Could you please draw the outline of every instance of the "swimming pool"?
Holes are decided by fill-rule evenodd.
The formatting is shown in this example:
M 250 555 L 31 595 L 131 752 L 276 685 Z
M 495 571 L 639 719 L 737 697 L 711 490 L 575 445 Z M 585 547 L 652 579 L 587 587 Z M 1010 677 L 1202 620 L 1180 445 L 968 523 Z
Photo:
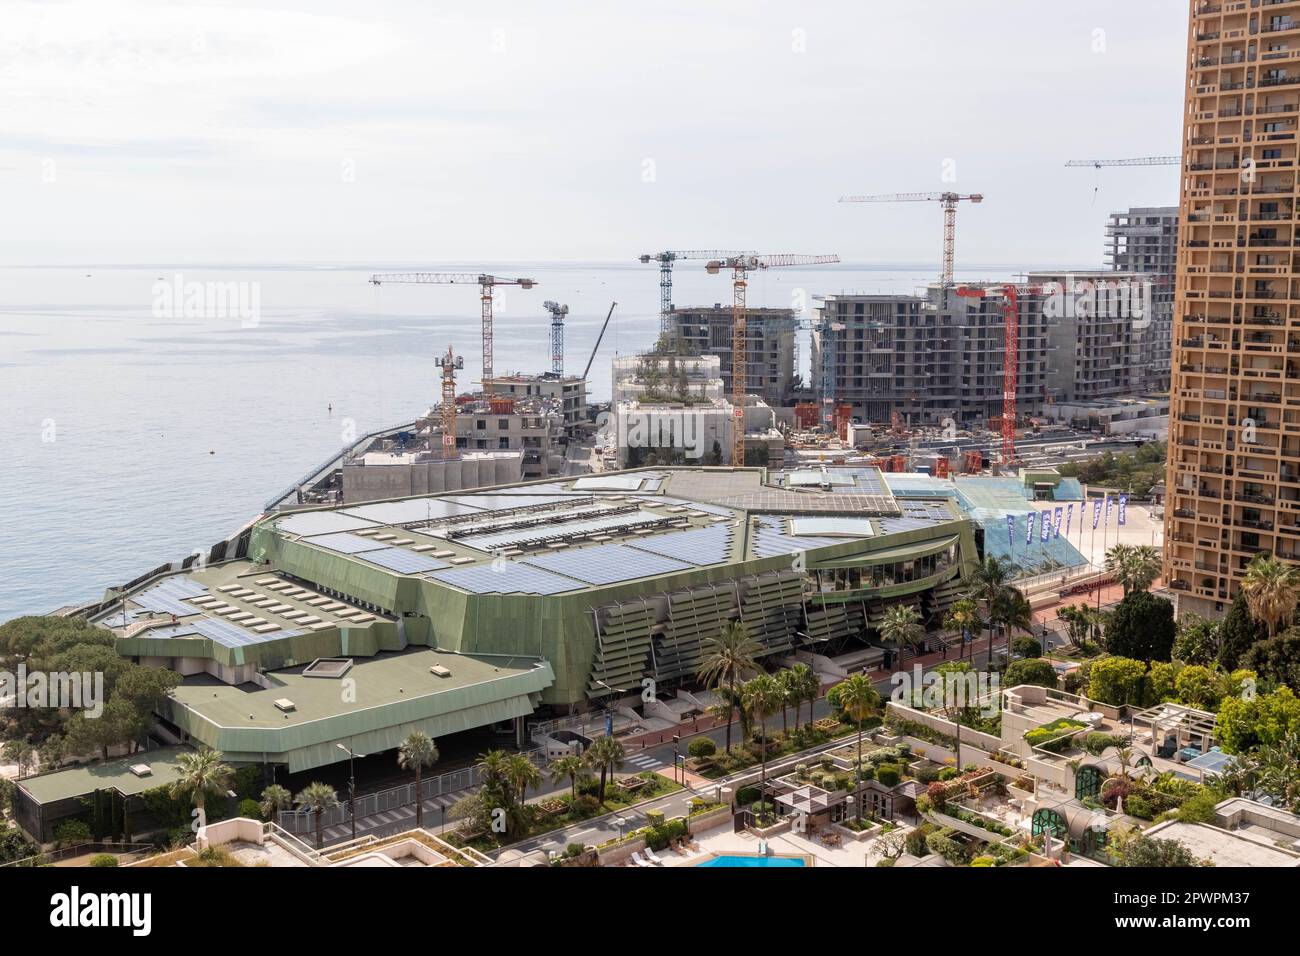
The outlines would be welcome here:
M 805 865 L 803 859 L 795 857 L 770 856 L 766 857 L 742 856 L 717 856 L 712 859 L 698 865 L 704 867 L 801 867 Z

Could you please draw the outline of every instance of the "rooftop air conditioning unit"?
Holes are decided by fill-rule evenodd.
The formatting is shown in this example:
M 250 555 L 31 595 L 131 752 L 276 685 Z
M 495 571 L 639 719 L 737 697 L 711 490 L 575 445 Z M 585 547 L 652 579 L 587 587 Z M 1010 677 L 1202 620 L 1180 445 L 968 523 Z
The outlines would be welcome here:
M 129 771 L 137 777 L 148 777 L 152 775 L 152 771 L 150 765 L 142 763 L 138 763 L 130 766 Z
M 296 711 L 296 705 L 291 699 L 285 698 L 279 698 L 273 702 L 275 707 L 281 711 L 286 713 Z
M 440 664 L 436 664 L 429 667 L 430 673 L 441 678 L 449 678 L 452 674 L 450 669 Z

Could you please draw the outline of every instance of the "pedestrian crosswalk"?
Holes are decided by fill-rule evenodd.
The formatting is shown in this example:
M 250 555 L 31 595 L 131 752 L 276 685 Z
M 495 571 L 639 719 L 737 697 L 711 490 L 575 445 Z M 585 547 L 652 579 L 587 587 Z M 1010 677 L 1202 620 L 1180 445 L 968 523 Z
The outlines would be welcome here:
M 411 820 L 414 827 L 415 810 L 414 806 L 403 806 L 394 809 L 357 817 L 357 831 L 359 836 L 370 830 L 391 826 L 401 821 Z M 426 814 L 438 814 L 454 805 L 463 793 L 447 794 L 425 799 L 424 806 Z M 351 825 L 348 820 L 323 830 L 324 839 L 327 844 L 351 838 Z M 425 822 L 427 827 L 430 823 L 430 818 L 426 815 Z M 433 818 L 440 823 L 441 816 Z
M 660 767 L 665 766 L 664 762 L 650 755 L 642 753 L 626 757 L 625 762 L 634 766 L 641 771 L 654 770 Z

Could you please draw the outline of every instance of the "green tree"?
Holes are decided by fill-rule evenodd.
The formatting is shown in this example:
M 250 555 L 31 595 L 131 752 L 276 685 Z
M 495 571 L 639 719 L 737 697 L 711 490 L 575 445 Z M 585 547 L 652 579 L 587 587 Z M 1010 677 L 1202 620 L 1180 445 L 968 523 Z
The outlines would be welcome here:
M 925 630 L 919 613 L 912 605 L 900 604 L 889 607 L 885 613 L 880 629 L 881 637 L 896 647 L 898 658 L 894 669 L 901 669 L 903 664 L 905 649 L 909 647 L 915 648 L 923 642 L 925 635 Z
M 1146 671 L 1145 665 L 1140 661 L 1122 657 L 1108 657 L 1093 662 L 1089 671 L 1088 696 L 1093 700 L 1118 706 L 1127 704 L 1136 705 L 1142 703 Z
M 1268 637 L 1264 626 L 1252 617 L 1243 591 L 1239 591 L 1231 608 L 1220 623 L 1219 630 L 1219 642 L 1217 654 L 1218 663 L 1227 670 L 1235 669 L 1246 652 L 1253 644 Z
M 1096 609 L 1084 603 L 1060 608 L 1057 613 L 1058 618 L 1066 623 L 1071 642 L 1081 650 L 1088 650 L 1092 642 L 1098 640 L 1101 632 L 1102 624 L 1101 616 Z
M 1175 690 L 1177 698 L 1180 702 L 1202 710 L 1217 711 L 1223 691 L 1223 682 L 1220 675 L 1208 667 L 1196 665 L 1182 667 L 1175 679 Z
M 624 748 L 614 737 L 603 736 L 596 739 L 584 754 L 589 766 L 598 771 L 599 779 L 598 800 L 603 806 L 605 799 L 607 779 L 623 766 L 625 758 Z
M 1280 627 L 1287 625 L 1293 620 L 1297 605 L 1300 601 L 1300 570 L 1295 565 L 1281 561 L 1269 554 L 1260 553 L 1252 560 L 1240 587 L 1252 616 L 1266 627 L 1268 638 L 1274 637 Z
M 1225 751 L 1231 754 L 1247 754 L 1260 747 L 1274 746 L 1286 737 L 1300 729 L 1300 701 L 1288 687 L 1284 686 L 1269 694 L 1224 697 L 1220 706 L 1216 733 Z
M 1114 574 L 1115 578 L 1123 587 L 1124 595 L 1148 589 L 1161 574 L 1161 561 L 1159 552 L 1152 546 L 1133 546 L 1120 543 L 1107 550 L 1105 558 L 1105 567 Z
M 1201 866 L 1205 865 L 1182 843 L 1176 840 L 1153 838 L 1142 834 L 1125 843 L 1118 857 L 1118 865 L 1124 867 L 1168 868 L 1173 867 L 1181 868 Z
M 1007 593 L 1011 577 L 1018 567 L 1008 559 L 996 556 L 986 556 L 985 560 L 976 567 L 970 579 L 972 598 L 984 607 L 984 618 L 989 630 L 988 659 L 992 663 L 994 637 L 998 623 L 1005 621 L 1001 616 L 1009 608 Z
M 1133 591 L 1124 597 L 1114 611 L 1106 630 L 1106 649 L 1110 654 L 1147 661 L 1170 661 L 1176 629 L 1172 602 L 1143 591 Z
M 37 751 L 24 739 L 19 738 L 5 742 L 3 749 L 3 756 L 17 765 L 19 779 L 25 777 L 34 764 L 37 758 Z
M 1219 640 L 1219 626 L 1217 621 L 1211 621 L 1194 612 L 1189 611 L 1182 614 L 1177 623 L 1177 634 L 1172 652 L 1173 658 L 1191 665 L 1209 665 L 1215 661 L 1218 652 Z
M 294 802 L 291 792 L 285 787 L 278 784 L 273 784 L 262 790 L 259 806 L 262 815 L 266 820 L 276 821 L 279 812 L 289 810 Z
M 810 703 L 809 714 L 809 721 L 812 717 L 812 707 L 818 696 L 820 689 L 820 681 L 816 674 L 806 663 L 796 663 L 787 671 L 792 688 L 795 707 L 795 726 L 797 730 L 800 725 L 801 705 L 805 702 Z
M 781 693 L 782 703 L 780 709 L 782 724 L 782 731 L 783 737 L 789 737 L 787 713 L 789 707 L 793 705 L 797 708 L 800 699 L 799 694 L 800 693 L 795 676 L 791 669 L 783 669 L 773 676 Z M 798 720 L 798 713 L 796 709 L 796 725 Z
M 1273 683 L 1284 684 L 1292 688 L 1300 688 L 1300 629 L 1294 628 L 1253 644 L 1240 659 L 1243 666 L 1254 671 L 1264 680 Z
M 1043 659 L 1024 659 L 1010 663 L 1003 677 L 1003 686 L 1013 687 L 1023 684 L 1029 684 L 1053 688 L 1058 686 L 1058 675 L 1051 663 Z
M 1262 746 L 1256 751 L 1254 768 L 1257 787 L 1294 813 L 1300 811 L 1300 732 L 1292 729 L 1276 742 Z
M 962 634 L 963 638 L 969 634 L 973 639 L 980 629 L 979 611 L 977 602 L 970 598 L 961 598 L 951 605 L 944 620 L 944 628 Z
M 323 847 L 323 834 L 322 819 L 324 811 L 341 806 L 335 790 L 327 784 L 317 781 L 308 784 L 295 798 L 295 803 L 300 807 L 309 810 L 314 816 L 316 844 L 317 850 Z
M 881 697 L 865 674 L 858 673 L 851 676 L 836 686 L 838 700 L 845 713 L 857 725 L 857 759 L 855 771 L 855 781 L 861 781 L 862 757 L 863 723 L 876 712 L 880 705 Z M 861 800 L 858 801 L 857 820 L 861 819 Z
M 433 767 L 441 757 L 433 739 L 422 731 L 413 731 L 405 739 L 398 749 L 398 762 L 401 769 L 414 771 L 416 779 L 416 828 L 423 828 L 423 801 L 422 778 L 424 770 Z
M 526 802 L 528 789 L 540 786 L 543 780 L 542 773 L 529 757 L 523 754 L 512 754 L 508 762 L 507 777 L 513 790 L 517 795 L 517 804 L 522 807 Z
M 589 776 L 586 764 L 581 756 L 571 753 L 553 760 L 549 766 L 552 782 L 557 784 L 567 779 L 571 786 L 571 799 L 576 801 L 578 783 Z
M 739 696 L 738 685 L 749 675 L 761 671 L 757 661 L 763 652 L 762 646 L 751 637 L 747 626 L 740 622 L 728 622 L 720 634 L 705 641 L 702 650 L 702 663 L 698 676 L 701 681 L 716 688 L 725 687 L 729 693 L 725 696 L 728 705 L 726 733 L 726 753 L 731 754 L 731 722 L 735 704 Z
M 181 753 L 177 758 L 178 777 L 170 786 L 170 796 L 174 799 L 190 797 L 196 810 L 201 826 L 206 824 L 205 804 L 207 796 L 229 788 L 235 770 L 222 761 L 222 755 L 217 751 L 206 747 L 198 751 Z
M 783 707 L 785 698 L 782 688 L 777 680 L 770 674 L 760 674 L 744 684 L 742 692 L 747 707 L 754 718 L 759 722 L 762 739 L 760 751 L 760 793 L 765 793 L 766 777 L 766 761 L 769 741 L 766 732 L 766 718 Z

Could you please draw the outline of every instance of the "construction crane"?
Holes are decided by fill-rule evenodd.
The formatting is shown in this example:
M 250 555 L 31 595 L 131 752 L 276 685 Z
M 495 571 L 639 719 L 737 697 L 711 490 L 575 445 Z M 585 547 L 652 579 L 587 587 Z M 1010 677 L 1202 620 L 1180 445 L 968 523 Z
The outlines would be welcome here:
M 1093 160 L 1071 160 L 1066 163 L 1065 167 L 1088 167 L 1098 169 L 1105 167 L 1122 167 L 1168 165 L 1182 165 L 1182 155 L 1176 156 L 1160 156 L 1123 159 Z
M 1001 424 L 1002 464 L 1008 466 L 1016 460 L 1015 431 L 1017 417 L 1019 312 L 1019 294 L 1039 294 L 1043 287 L 1027 285 L 1020 286 L 1010 284 L 999 287 L 958 287 L 955 293 L 960 297 L 984 298 L 993 295 L 1002 295 L 1001 311 L 1004 321 L 1004 370 L 1003 407 Z
M 984 198 L 982 194 L 959 195 L 953 192 L 940 193 L 909 193 L 865 196 L 845 196 L 840 198 L 839 202 L 859 203 L 866 202 L 938 202 L 942 205 L 944 216 L 943 260 L 941 278 L 941 285 L 945 290 L 953 286 L 953 271 L 955 236 L 955 220 L 957 203 L 961 201 L 980 203 Z
M 744 253 L 709 261 L 704 268 L 709 274 L 716 275 L 724 269 L 731 269 L 733 277 L 733 304 L 732 323 L 733 343 L 731 361 L 733 410 L 732 465 L 738 467 L 744 465 L 744 397 L 747 393 L 746 308 L 746 295 L 748 272 L 770 268 L 839 263 L 838 255 L 758 254 Z
M 485 393 L 490 393 L 490 382 L 493 376 L 493 290 L 496 286 L 513 285 L 529 290 L 537 284 L 536 280 L 529 278 L 503 278 L 487 274 L 457 273 L 415 272 L 411 273 L 392 273 L 372 275 L 369 281 L 373 284 L 394 283 L 478 284 L 480 288 L 482 325 L 482 379 Z
M 441 406 L 442 428 L 442 445 L 443 459 L 457 459 L 456 434 L 455 370 L 463 369 L 463 357 L 455 354 L 450 344 L 447 353 L 437 357 L 436 362 L 442 373 L 442 401 Z
M 583 374 L 583 381 L 587 380 L 589 373 L 613 312 L 617 304 L 616 302 L 612 302 L 588 361 Z
M 542 304 L 552 315 L 551 333 L 552 372 L 562 377 L 564 364 L 564 318 L 569 312 L 569 305 L 561 305 L 549 299 Z
M 665 342 L 671 337 L 672 289 L 673 263 L 678 260 L 721 260 L 746 253 L 738 250 L 689 250 L 685 251 L 667 251 L 639 256 L 639 261 L 643 263 L 657 262 L 659 266 L 661 337 Z

